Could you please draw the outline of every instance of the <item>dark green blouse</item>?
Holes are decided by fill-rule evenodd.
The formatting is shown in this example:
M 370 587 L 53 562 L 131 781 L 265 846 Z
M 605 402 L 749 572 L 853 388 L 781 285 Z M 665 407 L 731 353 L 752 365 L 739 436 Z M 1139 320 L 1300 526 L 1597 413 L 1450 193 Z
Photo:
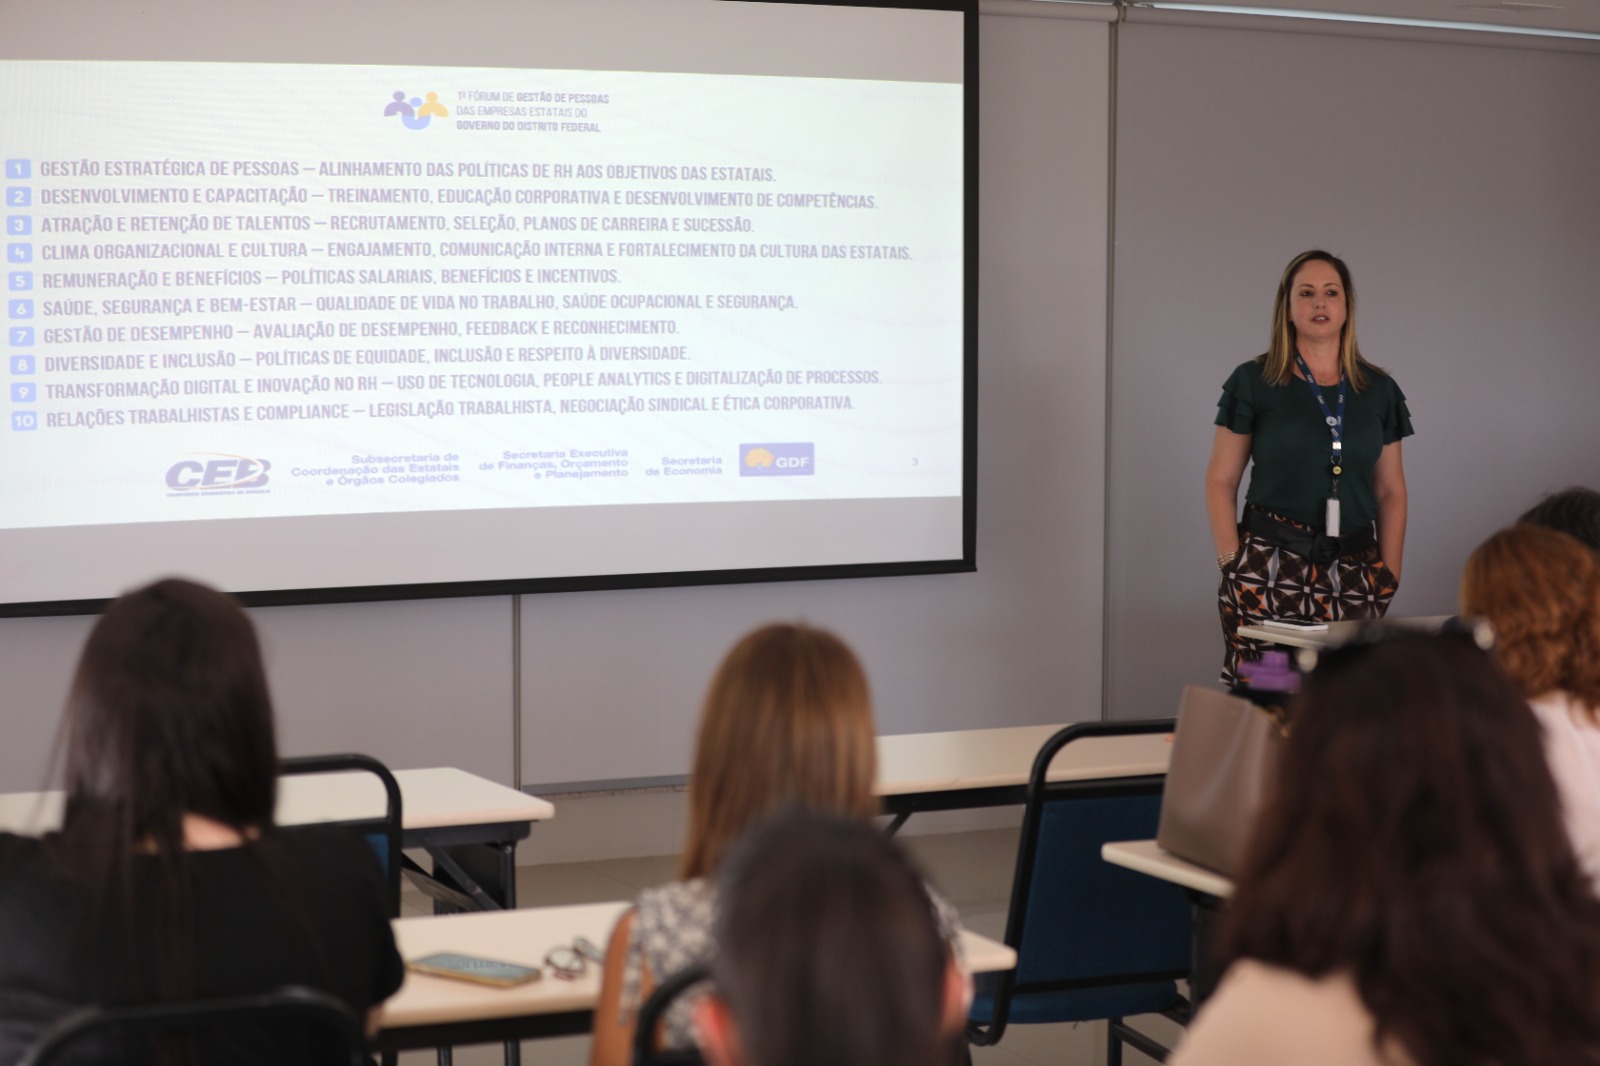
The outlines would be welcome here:
M 1325 503 L 1331 485 L 1330 434 L 1322 413 L 1303 381 L 1295 377 L 1282 386 L 1269 386 L 1262 377 L 1263 361 L 1259 358 L 1242 363 L 1226 380 L 1215 424 L 1252 437 L 1251 456 L 1253 464 L 1246 501 L 1321 529 L 1325 519 Z M 1368 368 L 1368 385 L 1362 392 L 1347 391 L 1343 441 L 1344 471 L 1339 484 L 1343 532 L 1350 533 L 1376 520 L 1377 506 L 1373 483 L 1374 466 L 1383 447 L 1414 433 L 1403 393 L 1390 375 Z M 1337 385 L 1320 387 L 1330 410 L 1336 407 Z

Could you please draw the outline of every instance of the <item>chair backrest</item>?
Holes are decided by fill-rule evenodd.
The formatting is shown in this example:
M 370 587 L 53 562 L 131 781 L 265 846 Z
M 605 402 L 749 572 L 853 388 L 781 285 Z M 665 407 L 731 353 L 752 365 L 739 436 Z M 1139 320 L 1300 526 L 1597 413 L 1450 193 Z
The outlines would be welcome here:
M 346 753 L 285 758 L 280 761 L 280 774 L 284 776 L 360 771 L 374 774 L 383 786 L 386 797 L 385 813 L 379 818 L 343 820 L 336 823 L 362 836 L 375 851 L 384 873 L 385 902 L 390 918 L 399 917 L 402 856 L 402 800 L 398 783 L 386 765 L 371 756 Z
M 365 1062 L 365 1041 L 361 1023 L 350 1009 L 334 997 L 306 987 L 290 986 L 248 996 L 115 1008 L 85 1006 L 72 1011 L 53 1022 L 17 1062 L 16 1066 L 57 1066 L 138 1062 L 148 1060 L 138 1046 L 164 1034 L 179 1036 L 184 1033 L 238 1036 L 242 1027 L 258 1026 L 266 1033 L 285 1039 L 284 1023 L 303 1025 L 313 1046 L 290 1044 L 313 1057 L 298 1054 L 295 1061 L 360 1066 Z M 199 1061 L 209 1066 L 218 1061 L 201 1055 Z
M 689 966 L 667 977 L 655 988 L 639 1009 L 636 1022 L 632 1060 L 633 1066 L 700 1066 L 704 1061 L 698 1049 L 658 1049 L 656 1045 L 659 1026 L 667 1010 L 678 997 L 694 986 L 710 978 L 710 963 L 697 963 Z
M 1190 903 L 1181 888 L 1104 862 L 1100 852 L 1106 842 L 1154 838 L 1158 824 L 1164 774 L 1053 783 L 1046 781 L 1052 761 L 1063 747 L 1083 738 L 1172 732 L 1172 718 L 1140 721 L 1087 723 L 1066 727 L 1049 739 L 1039 751 L 1031 772 L 1005 938 L 1018 955 L 1017 967 L 997 977 L 990 1040 L 997 1040 L 1006 1023 L 1012 998 L 1022 994 L 1117 988 L 1187 976 L 1191 960 Z

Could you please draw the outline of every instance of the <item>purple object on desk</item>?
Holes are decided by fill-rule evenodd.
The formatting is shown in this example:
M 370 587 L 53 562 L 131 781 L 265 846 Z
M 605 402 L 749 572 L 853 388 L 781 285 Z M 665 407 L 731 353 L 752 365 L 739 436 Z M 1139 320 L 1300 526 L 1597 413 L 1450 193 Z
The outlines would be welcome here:
M 1238 670 L 1242 687 L 1257 693 L 1275 692 L 1280 693 L 1292 693 L 1298 689 L 1300 676 L 1290 664 L 1289 653 L 1279 650 L 1264 651 L 1259 661 L 1240 663 Z

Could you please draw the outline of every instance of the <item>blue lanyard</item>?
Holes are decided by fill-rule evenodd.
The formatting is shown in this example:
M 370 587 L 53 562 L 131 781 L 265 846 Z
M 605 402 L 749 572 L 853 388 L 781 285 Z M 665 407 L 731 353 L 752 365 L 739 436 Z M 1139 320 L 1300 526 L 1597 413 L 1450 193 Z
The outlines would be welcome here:
M 1331 435 L 1331 454 L 1330 463 L 1332 478 L 1331 495 L 1336 497 L 1339 477 L 1342 473 L 1342 429 L 1345 412 L 1346 390 L 1346 377 L 1341 365 L 1336 410 L 1331 411 L 1307 364 L 1297 351 L 1296 359 L 1303 377 L 1322 413 Z

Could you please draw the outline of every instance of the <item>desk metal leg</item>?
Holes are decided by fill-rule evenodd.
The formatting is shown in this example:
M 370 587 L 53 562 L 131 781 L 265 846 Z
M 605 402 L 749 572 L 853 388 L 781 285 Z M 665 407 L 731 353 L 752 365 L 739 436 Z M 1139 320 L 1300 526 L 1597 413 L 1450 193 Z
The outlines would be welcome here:
M 1193 891 L 1187 891 L 1191 904 L 1191 961 L 1190 998 L 1193 1011 L 1197 1011 L 1214 991 L 1220 978 L 1216 948 L 1216 940 L 1222 918 L 1222 908 L 1224 901 L 1214 896 Z
M 511 909 L 515 907 L 515 843 L 499 843 L 450 846 L 429 845 L 426 849 L 434 863 L 433 878 L 447 888 L 470 897 L 479 910 Z M 435 913 L 452 913 L 455 908 L 436 900 Z
M 461 897 L 466 896 L 479 910 L 515 909 L 516 903 L 515 842 L 504 843 L 449 846 L 428 846 L 426 850 L 434 862 L 432 877 L 456 898 L 448 901 L 435 897 L 434 913 L 454 913 L 461 909 Z M 520 1042 L 508 1039 L 504 1044 L 504 1059 L 506 1066 L 520 1066 Z M 438 1066 L 451 1066 L 453 1056 L 449 1047 L 438 1048 Z
M 499 897 L 503 906 L 507 909 L 514 909 L 516 905 L 515 843 L 501 845 L 491 846 L 491 850 L 499 851 Z M 520 1043 L 515 1040 L 507 1040 L 504 1045 L 506 1066 L 520 1066 Z

